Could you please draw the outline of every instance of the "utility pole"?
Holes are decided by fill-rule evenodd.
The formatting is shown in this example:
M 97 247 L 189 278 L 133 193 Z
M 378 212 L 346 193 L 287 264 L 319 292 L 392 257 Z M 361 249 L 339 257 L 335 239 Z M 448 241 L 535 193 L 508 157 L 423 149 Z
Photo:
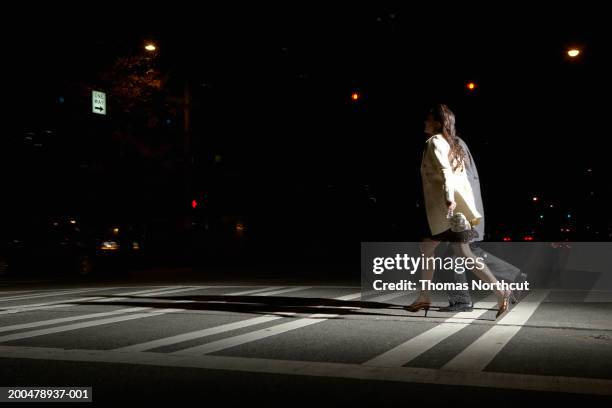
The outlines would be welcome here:
M 192 193 L 191 188 L 191 182 L 192 174 L 191 174 L 193 162 L 192 148 L 191 127 L 191 117 L 192 103 L 189 78 L 186 72 L 186 76 L 184 84 L 183 116 L 184 146 L 184 162 L 185 192 L 186 198 L 189 198 Z
M 183 154 L 184 158 L 183 169 L 183 184 L 184 192 L 181 207 L 186 209 L 187 203 L 191 203 L 194 197 L 193 192 L 193 165 L 192 132 L 191 125 L 192 103 L 192 97 L 190 87 L 189 73 L 185 69 L 185 74 L 183 96 L 183 139 L 184 149 Z M 192 229 L 193 215 L 192 211 L 184 211 L 183 226 L 185 232 L 189 232 Z

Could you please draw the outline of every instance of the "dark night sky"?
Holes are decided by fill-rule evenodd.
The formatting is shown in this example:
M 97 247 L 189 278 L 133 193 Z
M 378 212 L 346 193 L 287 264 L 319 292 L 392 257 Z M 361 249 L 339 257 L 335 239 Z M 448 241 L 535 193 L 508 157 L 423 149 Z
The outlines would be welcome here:
M 71 80 L 91 77 L 117 53 L 139 52 L 143 39 L 151 38 L 159 44 L 161 66 L 189 74 L 194 96 L 194 137 L 203 158 L 219 152 L 242 184 L 251 185 L 250 193 L 271 197 L 287 195 L 286 190 L 310 191 L 315 196 L 329 184 L 355 187 L 370 185 L 381 207 L 388 209 L 398 223 L 409 224 L 420 193 L 418 169 L 423 138 L 422 123 L 424 114 L 433 103 L 446 102 L 456 111 L 458 130 L 472 148 L 482 174 L 485 199 L 491 220 L 503 219 L 509 211 L 522 212 L 533 195 L 544 195 L 572 210 L 576 205 L 589 212 L 582 195 L 594 184 L 602 196 L 605 192 L 607 150 L 597 147 L 606 138 L 610 85 L 606 26 L 599 23 L 600 11 L 582 4 L 567 7 L 558 2 L 539 9 L 513 2 L 496 9 L 474 5 L 417 7 L 413 6 L 330 7 L 304 3 L 291 9 L 275 7 L 253 9 L 176 6 L 163 3 L 148 10 L 107 7 L 105 11 L 74 9 L 80 17 L 69 17 L 57 8 L 14 16 L 22 23 L 12 30 L 10 43 L 4 51 L 9 69 L 16 130 L 30 120 L 31 111 L 44 116 L 47 106 L 33 94 L 55 95 Z M 575 43 L 585 50 L 579 62 L 566 60 L 564 50 Z M 478 91 L 470 95 L 464 88 L 466 80 L 478 81 Z M 350 102 L 350 94 L 358 90 L 363 98 L 357 103 Z

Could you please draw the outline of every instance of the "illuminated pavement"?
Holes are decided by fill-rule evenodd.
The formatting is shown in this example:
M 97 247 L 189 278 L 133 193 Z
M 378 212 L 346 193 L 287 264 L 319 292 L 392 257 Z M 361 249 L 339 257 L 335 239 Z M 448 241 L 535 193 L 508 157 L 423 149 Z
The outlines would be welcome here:
M 3 368 L 0 385 L 94 386 L 94 402 L 121 400 L 193 399 L 201 394 L 204 401 L 237 402 L 242 399 L 283 406 L 294 400 L 346 404 L 382 399 L 382 405 L 422 401 L 463 401 L 504 395 L 504 404 L 534 400 L 595 401 L 612 395 L 612 304 L 607 293 L 532 291 L 502 319 L 495 321 L 495 298 L 477 296 L 474 311 L 455 314 L 435 312 L 410 314 L 400 307 L 413 301 L 405 293 L 375 294 L 361 298 L 360 288 L 354 285 L 280 284 L 261 285 L 222 282 L 176 285 L 70 284 L 62 288 L 47 282 L 5 281 L 0 289 L 0 359 Z M 445 305 L 442 296 L 437 305 Z

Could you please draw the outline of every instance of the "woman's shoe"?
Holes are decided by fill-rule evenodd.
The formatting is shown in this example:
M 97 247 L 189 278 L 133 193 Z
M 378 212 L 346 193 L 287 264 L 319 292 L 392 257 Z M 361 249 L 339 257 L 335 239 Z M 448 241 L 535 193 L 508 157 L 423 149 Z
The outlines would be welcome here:
M 412 313 L 415 313 L 421 310 L 425 310 L 425 317 L 426 317 L 431 304 L 431 302 L 415 302 L 405 307 L 406 310 Z
M 506 313 L 508 311 L 510 300 L 514 305 L 516 302 L 516 298 L 512 292 L 513 291 L 507 290 L 509 291 L 505 291 L 500 306 L 496 315 L 496 320 Z

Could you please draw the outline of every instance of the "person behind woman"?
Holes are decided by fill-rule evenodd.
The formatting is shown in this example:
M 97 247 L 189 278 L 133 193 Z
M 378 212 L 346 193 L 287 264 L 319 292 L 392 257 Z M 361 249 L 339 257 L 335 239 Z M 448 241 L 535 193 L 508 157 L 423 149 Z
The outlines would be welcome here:
M 456 134 L 454 113 L 445 105 L 439 104 L 430 111 L 425 122 L 425 132 L 429 137 L 426 142 L 421 165 L 421 174 L 427 221 L 429 229 L 421 243 L 421 251 L 426 258 L 434 257 L 436 247 L 442 242 L 450 242 L 456 256 L 472 260 L 474 267 L 473 271 L 479 279 L 491 283 L 499 282 L 483 262 L 477 262 L 468 244 L 477 233 L 473 227 L 479 223 L 482 217 L 476 206 L 474 194 L 466 174 L 466 164 L 467 156 Z M 429 311 L 431 302 L 428 289 L 422 289 L 417 299 L 410 305 L 406 307 L 408 311 L 415 312 L 422 310 Z M 496 318 L 498 318 L 508 310 L 508 302 L 513 292 L 499 289 L 495 290 L 498 300 L 498 310 Z M 462 213 L 469 222 L 470 228 L 456 233 L 451 228 L 451 217 L 453 213 Z M 435 270 L 425 263 L 421 279 L 431 281 Z

